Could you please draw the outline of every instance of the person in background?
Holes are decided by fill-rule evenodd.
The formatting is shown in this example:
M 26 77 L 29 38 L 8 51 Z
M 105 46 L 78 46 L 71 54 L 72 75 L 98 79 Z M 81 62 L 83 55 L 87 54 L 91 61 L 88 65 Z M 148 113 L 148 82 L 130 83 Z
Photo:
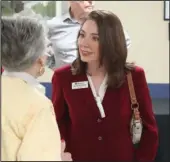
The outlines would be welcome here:
M 49 38 L 52 43 L 52 45 L 54 52 L 54 56 L 48 58 L 48 65 L 51 69 L 55 69 L 67 64 L 71 64 L 77 57 L 77 36 L 81 26 L 88 14 L 93 10 L 94 6 L 94 1 L 68 1 L 69 5 L 69 9 L 67 13 L 59 17 L 55 17 L 52 19 L 47 21 L 47 25 L 49 29 Z M 124 31 L 125 33 L 127 47 L 129 48 L 131 44 L 131 40 L 126 31 Z
M 83 24 L 78 35 L 78 57 L 72 64 L 57 69 L 54 73 L 52 81 L 52 100 L 54 107 L 61 136 L 66 142 L 66 151 L 71 153 L 73 161 L 139 161 L 143 162 L 148 161 L 154 161 L 157 152 L 158 142 L 158 131 L 156 122 L 152 108 L 152 103 L 143 68 L 137 66 L 126 61 L 127 57 L 127 47 L 124 33 L 122 25 L 118 17 L 111 12 L 97 10 L 91 12 Z M 132 84 L 134 87 L 134 92 L 136 93 L 136 97 L 132 96 Z M 138 125 L 131 125 L 131 120 L 134 119 L 134 122 Z M 131 82 L 128 80 L 130 75 L 132 78 Z M 138 147 L 134 148 L 137 143 Z
M 50 100 L 44 95 L 45 89 L 42 85 L 37 82 L 37 78 L 44 74 L 44 68 L 48 55 L 47 41 L 45 32 L 41 23 L 34 19 L 19 17 L 3 17 L 1 20 L 1 60 L 4 71 L 1 78 L 1 118 L 2 125 L 1 142 L 1 161 L 61 161 L 64 156 L 71 158 L 70 154 L 66 154 L 62 153 L 64 143 L 61 144 L 61 139 L 56 120 L 53 106 Z

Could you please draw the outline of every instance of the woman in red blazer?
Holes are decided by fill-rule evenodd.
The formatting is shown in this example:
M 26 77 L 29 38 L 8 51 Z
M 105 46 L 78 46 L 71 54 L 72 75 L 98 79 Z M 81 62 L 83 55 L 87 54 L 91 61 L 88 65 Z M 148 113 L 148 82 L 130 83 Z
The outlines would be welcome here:
M 52 99 L 55 109 L 57 120 L 62 138 L 66 141 L 66 151 L 70 152 L 74 161 L 108 161 L 106 160 L 115 161 L 150 161 L 154 160 L 157 151 L 158 143 L 158 132 L 156 123 L 152 108 L 152 104 L 143 69 L 126 62 L 127 54 L 127 50 L 125 38 L 121 22 L 117 16 L 110 12 L 97 10 L 90 13 L 87 19 L 82 26 L 78 36 L 78 57 L 72 64 L 56 70 L 53 77 L 52 82 L 53 87 L 52 92 Z M 126 75 L 126 74 L 131 72 L 134 84 L 137 100 L 139 104 L 139 109 L 142 120 L 143 130 L 141 138 L 137 148 L 133 146 L 130 130 L 130 123 L 132 116 L 131 103 Z

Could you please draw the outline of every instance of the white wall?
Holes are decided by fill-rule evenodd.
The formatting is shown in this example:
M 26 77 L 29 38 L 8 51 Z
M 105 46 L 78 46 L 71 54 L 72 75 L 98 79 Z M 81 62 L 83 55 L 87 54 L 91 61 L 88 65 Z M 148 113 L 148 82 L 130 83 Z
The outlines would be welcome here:
M 150 83 L 169 83 L 169 54 L 168 21 L 163 21 L 163 1 L 96 1 L 95 5 L 97 9 L 102 9 L 109 10 L 115 13 L 121 20 L 124 26 L 125 30 L 127 30 L 130 36 L 132 41 L 132 45 L 129 50 L 128 60 L 134 61 L 145 69 L 147 77 L 147 81 Z
M 132 42 L 132 46 L 130 47 L 129 52 L 128 60 L 134 61 L 145 69 L 147 80 L 150 83 L 169 83 L 169 55 L 168 26 L 168 22 L 163 20 L 163 1 L 105 1 L 96 1 L 95 3 L 96 9 L 103 9 L 113 11 L 121 20 L 123 24 L 125 29 L 129 34 L 131 38 Z M 50 82 L 51 80 L 52 72 L 48 70 L 44 76 L 39 80 L 45 82 Z M 65 4 L 66 5 L 67 1 Z

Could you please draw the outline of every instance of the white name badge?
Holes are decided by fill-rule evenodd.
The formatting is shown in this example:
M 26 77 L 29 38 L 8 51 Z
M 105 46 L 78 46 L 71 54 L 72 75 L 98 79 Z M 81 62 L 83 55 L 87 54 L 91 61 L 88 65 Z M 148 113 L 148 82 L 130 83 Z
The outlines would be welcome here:
M 88 81 L 83 81 L 81 82 L 73 82 L 72 85 L 72 89 L 79 89 L 88 88 Z

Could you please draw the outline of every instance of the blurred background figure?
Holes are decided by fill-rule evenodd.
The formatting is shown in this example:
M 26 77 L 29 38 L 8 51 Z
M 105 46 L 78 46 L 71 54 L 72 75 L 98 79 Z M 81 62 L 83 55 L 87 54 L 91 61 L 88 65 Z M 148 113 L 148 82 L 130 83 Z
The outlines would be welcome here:
M 1 21 L 1 55 L 2 65 L 4 69 L 2 76 L 1 92 L 2 98 L 1 102 L 2 110 L 2 131 L 1 138 L 2 142 L 1 144 L 2 154 L 1 161 L 43 161 L 47 160 L 56 161 L 61 161 L 61 145 L 60 136 L 55 118 L 53 107 L 50 100 L 44 95 L 45 89 L 36 79 L 44 74 L 46 61 L 48 56 L 48 44 L 45 32 L 41 23 L 34 19 L 20 17 L 12 18 L 3 17 Z

